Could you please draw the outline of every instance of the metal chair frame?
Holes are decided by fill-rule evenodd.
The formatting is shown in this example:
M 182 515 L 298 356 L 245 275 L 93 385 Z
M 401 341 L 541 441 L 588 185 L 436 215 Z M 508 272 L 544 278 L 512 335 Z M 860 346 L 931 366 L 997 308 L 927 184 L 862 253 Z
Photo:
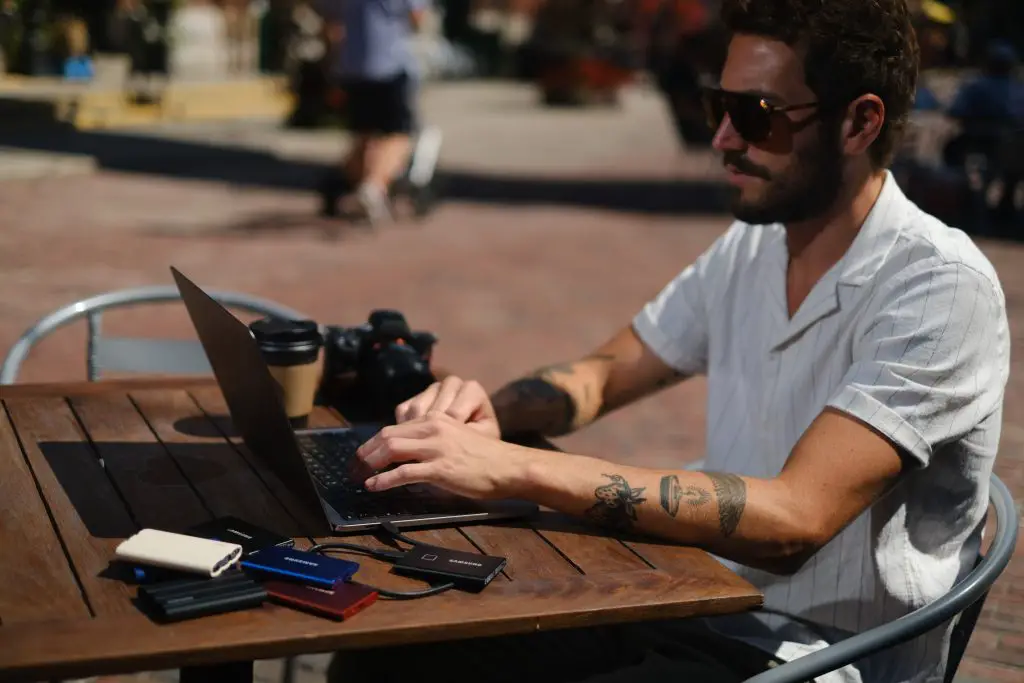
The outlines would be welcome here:
M 181 295 L 175 286 L 149 286 L 111 291 L 66 305 L 41 318 L 24 333 L 11 348 L 0 367 L 0 385 L 14 383 L 22 365 L 33 347 L 44 338 L 65 325 L 86 317 L 88 326 L 86 361 L 88 381 L 99 380 L 101 370 L 178 375 L 209 374 L 211 370 L 203 348 L 197 339 L 181 340 L 126 337 L 102 337 L 101 332 L 102 313 L 111 309 L 152 304 L 181 302 Z M 232 291 L 212 290 L 209 295 L 226 307 L 257 314 L 295 319 L 307 319 L 302 313 L 268 300 Z

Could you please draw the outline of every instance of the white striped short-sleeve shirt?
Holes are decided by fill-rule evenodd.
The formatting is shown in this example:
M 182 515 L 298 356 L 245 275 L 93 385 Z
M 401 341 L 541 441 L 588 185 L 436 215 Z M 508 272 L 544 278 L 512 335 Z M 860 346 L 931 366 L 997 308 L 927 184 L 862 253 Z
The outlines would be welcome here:
M 788 258 L 784 227 L 735 224 L 642 310 L 632 323 L 640 338 L 669 365 L 688 374 L 707 374 L 708 386 L 706 469 L 764 478 L 778 475 L 800 436 L 827 405 L 846 412 L 891 438 L 913 462 L 894 490 L 870 507 L 792 576 L 780 576 L 725 562 L 765 592 L 765 613 L 711 620 L 713 627 L 790 660 L 835 640 L 895 619 L 939 597 L 970 569 L 978 551 L 991 473 L 1000 435 L 1003 396 L 1009 370 L 1009 338 L 1004 296 L 992 265 L 963 232 L 945 225 L 909 201 L 888 173 L 880 196 L 846 255 L 820 279 L 792 318 L 788 315 L 785 284 Z M 819 680 L 827 683 L 941 681 L 948 627 Z

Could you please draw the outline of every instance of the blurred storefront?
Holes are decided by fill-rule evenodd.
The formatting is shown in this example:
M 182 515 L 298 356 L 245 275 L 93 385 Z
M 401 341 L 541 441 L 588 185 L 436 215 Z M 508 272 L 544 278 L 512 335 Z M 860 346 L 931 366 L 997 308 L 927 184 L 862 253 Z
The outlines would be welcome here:
M 204 71 L 211 78 L 279 71 L 283 68 L 288 16 L 292 0 L 0 0 L 0 63 L 7 72 L 39 76 L 60 75 L 62 62 L 67 58 L 66 27 L 70 22 L 79 27 L 84 24 L 90 55 L 127 55 L 133 71 L 174 76 L 176 71 L 188 72 L 188 77 L 198 77 Z

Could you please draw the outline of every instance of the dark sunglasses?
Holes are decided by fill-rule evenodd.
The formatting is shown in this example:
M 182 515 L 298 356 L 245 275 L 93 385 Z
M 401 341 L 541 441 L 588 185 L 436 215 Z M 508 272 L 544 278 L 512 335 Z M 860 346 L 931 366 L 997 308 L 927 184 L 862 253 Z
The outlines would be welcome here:
M 815 102 L 781 106 L 774 105 L 755 94 L 731 92 L 716 88 L 704 88 L 702 92 L 702 100 L 708 124 L 714 132 L 718 130 L 727 113 L 733 126 L 742 138 L 750 143 L 760 143 L 768 139 L 772 129 L 772 121 L 776 114 L 818 107 L 819 102 Z

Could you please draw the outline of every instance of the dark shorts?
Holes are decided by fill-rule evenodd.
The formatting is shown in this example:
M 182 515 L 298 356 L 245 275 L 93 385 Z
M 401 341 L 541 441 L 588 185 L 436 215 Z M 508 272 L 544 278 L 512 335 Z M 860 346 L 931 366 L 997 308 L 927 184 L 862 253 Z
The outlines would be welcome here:
M 353 132 L 363 134 L 385 134 L 412 133 L 415 127 L 415 119 L 412 100 L 411 83 L 408 74 L 402 74 L 391 79 L 381 80 L 349 79 L 342 84 L 346 94 L 348 126 Z

